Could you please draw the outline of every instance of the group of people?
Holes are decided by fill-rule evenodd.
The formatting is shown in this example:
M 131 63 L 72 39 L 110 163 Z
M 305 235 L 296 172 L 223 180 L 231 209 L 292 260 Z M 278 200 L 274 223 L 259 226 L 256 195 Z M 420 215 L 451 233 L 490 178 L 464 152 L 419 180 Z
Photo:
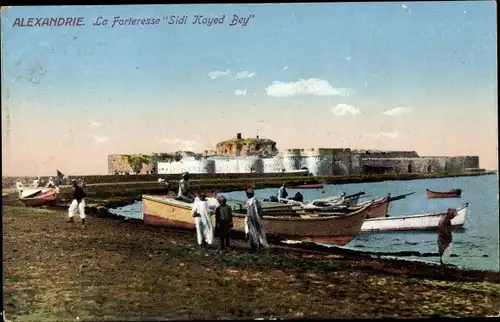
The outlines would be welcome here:
M 224 196 L 220 196 L 208 199 L 205 192 L 199 191 L 196 196 L 192 193 L 189 181 L 190 177 L 189 173 L 184 173 L 179 183 L 179 187 L 178 194 L 176 199 L 189 203 L 193 203 L 191 212 L 195 222 L 198 243 L 203 249 L 208 245 L 213 244 L 214 237 L 220 238 L 220 250 L 230 246 L 231 231 L 233 227 L 233 221 L 232 210 Z M 247 188 L 246 193 L 247 198 L 246 205 L 247 213 L 245 219 L 245 233 L 251 248 L 256 249 L 268 248 L 263 221 L 263 210 L 261 202 L 255 197 L 254 188 Z M 215 214 L 215 227 L 213 227 L 211 216 Z
M 224 196 L 208 199 L 205 193 L 201 191 L 195 196 L 191 191 L 189 180 L 191 176 L 187 172 L 182 174 L 176 199 L 193 204 L 191 212 L 195 222 L 198 244 L 203 248 L 214 243 L 214 237 L 220 238 L 220 250 L 230 246 L 231 231 L 233 227 L 233 221 L 232 210 Z M 253 188 L 247 188 L 246 193 L 247 198 L 246 205 L 247 213 L 245 219 L 245 234 L 251 248 L 258 249 L 269 247 L 263 223 L 263 210 L 261 201 L 257 199 Z M 451 255 L 452 247 L 452 226 L 451 221 L 458 213 L 453 209 L 448 209 L 446 214 L 440 219 L 438 235 L 438 247 L 441 265 Z M 85 199 L 87 195 L 84 183 L 73 179 L 71 183 L 72 187 L 72 201 L 68 210 L 68 222 L 74 222 L 74 217 L 78 211 L 82 224 L 85 224 Z M 288 196 L 284 183 L 280 188 L 278 194 L 278 201 L 285 200 Z M 58 188 L 51 177 L 46 184 L 46 188 Z M 23 186 L 19 179 L 16 183 L 17 189 L 21 195 Z M 41 180 L 38 176 L 33 183 L 33 187 L 40 187 Z M 292 199 L 303 202 L 302 195 L 296 196 Z M 215 214 L 215 227 L 213 227 L 211 217 Z

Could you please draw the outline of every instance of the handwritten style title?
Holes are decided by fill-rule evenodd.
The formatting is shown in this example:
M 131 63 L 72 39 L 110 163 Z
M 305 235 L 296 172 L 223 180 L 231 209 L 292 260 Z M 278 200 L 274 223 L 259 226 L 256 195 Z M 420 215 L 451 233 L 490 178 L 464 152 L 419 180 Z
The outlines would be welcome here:
M 225 14 L 220 16 L 213 16 L 195 15 L 191 17 L 187 15 L 173 15 L 161 17 L 156 17 L 140 18 L 116 16 L 109 18 L 99 16 L 91 25 L 97 27 L 112 27 L 110 28 L 129 26 L 144 26 L 165 24 L 172 25 L 189 25 L 187 24 L 207 26 L 220 25 L 239 26 L 243 27 L 247 26 L 250 21 L 256 17 L 252 14 L 246 16 L 230 15 L 226 16 Z M 19 17 L 14 20 L 13 27 L 81 27 L 86 26 L 85 17 L 39 17 L 21 18 Z

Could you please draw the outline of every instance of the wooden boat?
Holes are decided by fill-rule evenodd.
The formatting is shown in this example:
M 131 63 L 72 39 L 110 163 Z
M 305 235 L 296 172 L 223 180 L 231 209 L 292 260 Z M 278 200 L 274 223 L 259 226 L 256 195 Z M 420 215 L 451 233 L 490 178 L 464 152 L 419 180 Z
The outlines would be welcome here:
M 430 198 L 460 198 L 461 196 L 462 190 L 460 189 L 453 189 L 447 192 L 440 192 L 432 191 L 428 189 L 426 189 L 427 197 Z
M 55 189 L 45 189 L 42 191 L 41 189 L 38 193 L 30 195 L 30 196 L 25 198 L 21 198 L 20 201 L 26 206 L 34 206 L 32 207 L 52 204 L 56 202 L 57 202 L 58 194 L 57 190 Z
M 27 187 L 23 187 L 19 189 L 20 195 L 19 194 L 20 199 L 25 198 L 27 198 L 40 193 L 48 191 L 48 189 L 37 188 Z
M 355 236 L 359 234 L 362 225 L 368 214 L 369 205 L 367 205 L 354 212 L 346 214 L 323 216 L 311 216 L 306 214 L 298 215 L 297 212 L 289 210 L 288 215 L 284 213 L 278 216 L 270 216 L 264 212 L 263 221 L 267 234 L 279 238 L 291 240 L 311 241 L 336 245 L 345 245 Z M 181 201 L 170 198 L 164 198 L 147 195 L 142 195 L 142 209 L 144 222 L 153 225 L 174 226 L 188 228 L 195 228 L 194 221 L 191 214 L 191 209 L 192 205 Z M 245 215 L 237 211 L 233 211 L 233 218 L 234 230 L 244 232 L 244 225 Z
M 311 204 L 319 206 L 326 204 L 336 204 L 341 203 L 345 201 L 348 201 L 350 206 L 355 206 L 359 203 L 359 198 L 366 193 L 361 191 L 357 193 L 349 195 L 345 195 L 345 192 L 340 195 L 323 198 L 316 199 L 311 202 Z
M 414 192 L 410 193 L 404 194 L 401 195 L 395 196 L 394 197 L 389 194 L 385 197 L 382 197 L 378 199 L 374 200 L 372 205 L 370 208 L 370 212 L 368 216 L 368 219 L 373 218 L 381 218 L 388 217 L 389 215 L 389 207 L 390 203 L 394 201 L 403 199 L 410 195 L 414 194 Z M 362 206 L 370 201 L 363 203 L 359 205 Z
M 336 196 L 313 200 L 312 202 L 306 203 L 301 202 L 290 199 L 283 199 L 279 198 L 278 201 L 271 201 L 267 198 L 265 202 L 272 204 L 279 204 L 283 206 L 283 207 L 290 206 L 294 209 L 299 210 L 303 210 L 307 212 L 333 212 L 350 207 L 354 207 L 358 204 L 360 196 L 365 192 L 362 192 L 347 196 L 344 195 L 344 194 Z
M 401 231 L 424 230 L 437 230 L 439 225 L 439 221 L 446 212 L 442 212 L 438 213 L 426 213 L 414 215 L 367 219 L 363 224 L 361 230 L 364 232 L 387 231 Z M 466 203 L 457 209 L 457 214 L 451 221 L 453 229 L 456 230 L 463 227 L 468 210 L 469 203 Z
M 381 218 L 388 217 L 388 213 L 390 201 L 390 196 L 386 196 L 381 198 L 380 198 L 373 201 L 374 202 L 370 201 L 360 204 L 359 206 L 363 206 L 371 202 L 373 202 L 372 203 L 369 210 L 369 214 L 366 219 L 375 218 Z
M 321 183 L 315 183 L 313 184 L 306 184 L 291 186 L 288 187 L 288 189 L 320 189 L 324 187 L 325 186 Z

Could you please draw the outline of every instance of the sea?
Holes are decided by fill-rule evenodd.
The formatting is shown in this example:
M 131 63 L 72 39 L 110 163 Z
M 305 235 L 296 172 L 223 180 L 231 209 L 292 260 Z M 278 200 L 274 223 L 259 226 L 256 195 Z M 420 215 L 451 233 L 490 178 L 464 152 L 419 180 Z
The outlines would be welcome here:
M 459 267 L 484 270 L 499 271 L 499 181 L 498 174 L 472 177 L 460 177 L 403 181 L 389 181 L 373 183 L 341 184 L 325 185 L 323 189 L 301 190 L 305 200 L 312 200 L 342 193 L 351 194 L 362 191 L 366 193 L 364 198 L 360 202 L 381 197 L 390 192 L 393 196 L 412 192 L 416 193 L 403 199 L 391 203 L 389 211 L 391 216 L 398 216 L 432 212 L 441 212 L 449 208 L 456 208 L 469 201 L 469 212 L 465 221 L 464 229 L 453 233 L 453 253 L 450 259 L 451 263 Z M 375 232 L 371 233 L 362 233 L 342 248 L 352 249 L 365 252 L 384 254 L 382 257 L 392 257 L 429 262 L 439 262 L 437 250 L 437 232 Z M 454 188 L 462 188 L 462 197 L 450 199 L 427 199 L 425 188 L 437 191 L 447 191 Z M 142 219 L 141 201 L 127 206 L 109 210 L 113 213 L 131 218 Z M 277 188 L 256 190 L 256 198 L 266 198 L 277 193 Z M 227 193 L 221 193 L 228 199 L 244 200 L 246 194 L 242 191 Z M 290 195 L 294 195 L 297 190 L 287 189 Z M 338 246 L 324 245 L 331 247 Z

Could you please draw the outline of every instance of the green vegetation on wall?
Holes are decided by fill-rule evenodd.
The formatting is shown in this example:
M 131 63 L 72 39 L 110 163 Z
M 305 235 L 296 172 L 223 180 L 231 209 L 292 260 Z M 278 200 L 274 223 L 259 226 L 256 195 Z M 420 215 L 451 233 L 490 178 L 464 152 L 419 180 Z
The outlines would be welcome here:
M 133 154 L 129 155 L 124 156 L 127 160 L 132 169 L 135 173 L 139 173 L 141 171 L 144 164 L 149 164 L 151 160 L 151 156 L 150 155 L 138 154 Z

